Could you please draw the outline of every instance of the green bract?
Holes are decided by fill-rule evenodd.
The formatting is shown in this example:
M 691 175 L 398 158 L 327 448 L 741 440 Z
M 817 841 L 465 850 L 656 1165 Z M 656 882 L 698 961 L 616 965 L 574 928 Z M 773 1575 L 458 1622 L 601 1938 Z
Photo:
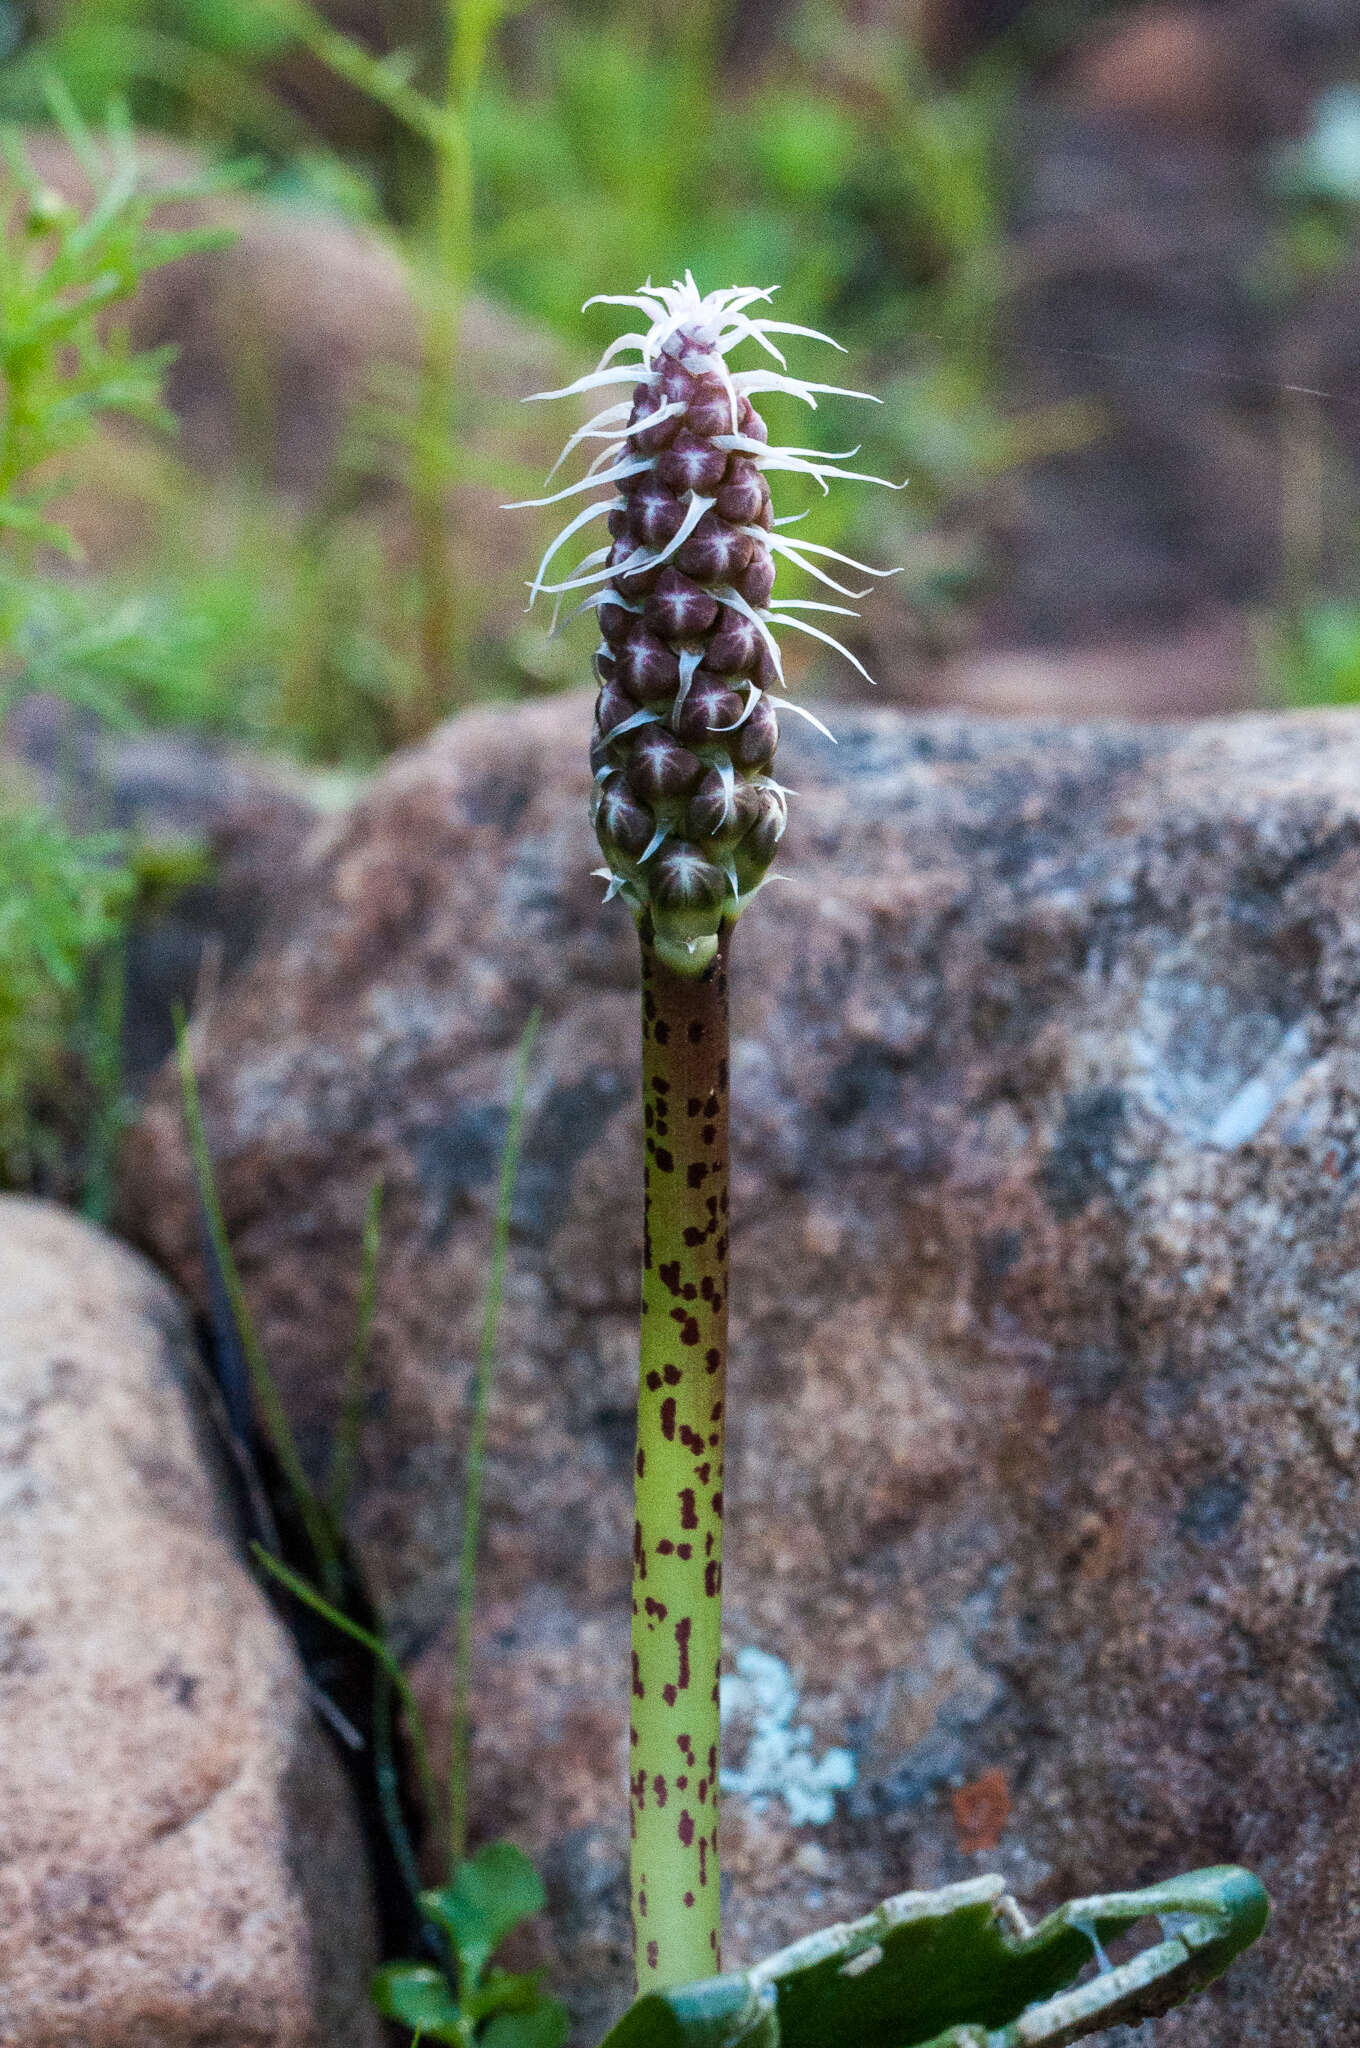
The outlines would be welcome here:
M 899 1894 L 860 1920 L 819 1931 L 751 1968 L 639 1998 L 609 2034 L 602 2048 L 913 2048 L 1060 2048 L 1102 2029 L 1159 2014 L 1211 1982 L 1264 1930 L 1270 1905 L 1262 1885 L 1244 1869 L 1217 1866 L 1150 1888 L 1071 1901 L 1030 1929 L 1000 1877 L 988 1876 L 932 1892 Z M 1114 1967 L 1104 1961 L 1103 1946 L 1149 1918 L 1160 1923 L 1162 1939 Z M 1097 1958 L 1101 1973 L 1082 1983 L 1075 1980 Z

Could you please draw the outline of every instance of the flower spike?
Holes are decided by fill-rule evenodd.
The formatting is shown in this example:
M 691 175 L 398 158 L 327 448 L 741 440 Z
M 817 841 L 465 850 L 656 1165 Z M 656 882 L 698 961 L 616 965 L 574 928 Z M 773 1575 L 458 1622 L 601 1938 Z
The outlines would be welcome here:
M 768 477 L 777 471 L 808 475 L 819 485 L 858 474 L 839 467 L 856 453 L 773 444 L 752 400 L 763 392 L 787 393 L 814 408 L 821 393 L 876 401 L 871 395 L 789 374 L 776 335 L 840 345 L 812 328 L 763 316 L 772 289 L 737 286 L 703 295 L 688 272 L 682 280 L 586 301 L 628 309 L 648 324 L 609 343 L 595 370 L 540 398 L 568 397 L 631 381 L 632 398 L 613 402 L 570 437 L 557 466 L 586 441 L 605 443 L 581 480 L 525 504 L 555 504 L 598 486 L 607 494 L 566 523 L 547 551 L 530 586 L 531 598 L 589 589 L 579 608 L 595 611 L 604 638 L 594 663 L 601 686 L 592 749 L 592 818 L 607 864 L 611 895 L 623 897 L 664 963 L 683 976 L 701 975 L 716 953 L 720 931 L 735 920 L 767 874 L 787 820 L 787 797 L 770 773 L 778 732 L 778 703 L 832 737 L 812 714 L 774 694 L 786 686 L 775 626 L 801 631 L 863 664 L 802 614 L 848 610 L 808 599 L 771 604 L 777 558 L 842 596 L 857 596 L 821 565 L 832 561 L 871 577 L 885 575 L 829 548 L 776 535 Z M 599 513 L 607 515 L 612 547 L 587 554 L 562 581 L 543 581 L 558 551 Z M 732 371 L 727 354 L 747 341 L 765 351 L 766 366 Z

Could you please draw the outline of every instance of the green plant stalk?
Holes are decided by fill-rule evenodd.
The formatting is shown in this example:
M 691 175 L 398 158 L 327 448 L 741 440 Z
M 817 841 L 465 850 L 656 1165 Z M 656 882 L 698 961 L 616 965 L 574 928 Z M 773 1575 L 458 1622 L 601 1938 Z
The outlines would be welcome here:
M 182 1012 L 175 1013 L 176 1044 L 185 1127 L 195 1179 L 215 1257 L 241 1343 L 252 1391 L 264 1428 L 300 1517 L 324 1584 L 331 1593 L 339 1589 L 341 1573 L 338 1546 L 330 1518 L 307 1475 L 278 1387 L 256 1332 L 226 1228 L 207 1140 L 187 1027 Z
M 423 683 L 422 725 L 429 728 L 446 713 L 466 672 L 466 648 L 448 532 L 448 491 L 456 434 L 462 323 L 473 270 L 474 178 L 469 123 L 491 33 L 505 11 L 505 0 L 445 0 L 446 51 L 441 100 L 433 133 L 433 202 L 429 234 L 429 276 L 411 489 L 420 600 L 420 636 Z
M 343 1526 L 357 1470 L 375 1313 L 381 1243 L 381 1219 L 384 1185 L 381 1175 L 371 1189 L 365 1213 L 355 1339 L 346 1363 L 339 1419 L 334 1441 L 326 1500 L 329 1513 L 337 1530 Z
M 679 975 L 656 954 L 645 924 L 642 931 L 644 1170 L 645 1205 L 634 1537 L 630 1757 L 631 1877 L 637 1984 L 644 1994 L 710 1975 L 720 1968 L 718 1781 L 724 1415 L 728 1281 L 728 927 L 701 975 Z
M 519 1040 L 505 1142 L 502 1153 L 497 1206 L 466 1457 L 462 1538 L 455 1631 L 448 1793 L 450 1873 L 455 1873 L 466 1855 L 470 1732 L 470 1687 L 477 1558 L 480 1534 L 487 1417 L 495 1366 L 497 1333 L 502 1302 L 514 1192 L 519 1165 L 529 1064 L 542 1013 L 534 1009 Z

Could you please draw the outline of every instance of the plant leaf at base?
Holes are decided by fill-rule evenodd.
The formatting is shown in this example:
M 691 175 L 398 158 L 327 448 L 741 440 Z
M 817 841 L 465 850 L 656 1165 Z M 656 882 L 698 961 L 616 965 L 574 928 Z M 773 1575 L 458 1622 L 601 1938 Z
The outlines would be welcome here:
M 505 1840 L 489 1843 L 458 1865 L 451 1884 L 422 1894 L 422 1904 L 428 1916 L 448 1934 L 459 1957 L 465 1994 L 477 1983 L 499 1941 L 524 1919 L 541 1910 L 546 1900 L 542 1881 L 531 1860 L 515 1845 Z
M 609 2033 L 602 2048 L 824 2048 L 833 2041 L 849 2048 L 1060 2048 L 1100 2029 L 1157 2015 L 1207 1985 L 1262 1932 L 1270 1909 L 1264 1889 L 1250 1873 L 1225 1865 L 1142 1890 L 1070 1901 L 1031 1930 L 998 1877 L 984 1877 L 934 1892 L 901 1894 L 858 1921 L 822 1929 L 750 1969 L 648 1995 L 638 2001 Z M 1074 1981 L 1117 1935 L 1147 1918 L 1161 1921 L 1163 1940 L 1085 1983 Z

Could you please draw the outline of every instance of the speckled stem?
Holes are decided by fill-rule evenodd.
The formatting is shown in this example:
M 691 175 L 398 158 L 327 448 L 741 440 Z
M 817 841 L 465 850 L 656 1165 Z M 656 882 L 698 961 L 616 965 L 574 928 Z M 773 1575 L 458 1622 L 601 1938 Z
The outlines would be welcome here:
M 720 1968 L 718 1777 L 723 1451 L 728 1279 L 728 929 L 703 974 L 678 975 L 657 955 L 645 924 L 642 931 L 645 1214 L 633 1576 L 631 1773 L 632 1893 L 637 1982 L 640 1994 L 711 1975 Z

